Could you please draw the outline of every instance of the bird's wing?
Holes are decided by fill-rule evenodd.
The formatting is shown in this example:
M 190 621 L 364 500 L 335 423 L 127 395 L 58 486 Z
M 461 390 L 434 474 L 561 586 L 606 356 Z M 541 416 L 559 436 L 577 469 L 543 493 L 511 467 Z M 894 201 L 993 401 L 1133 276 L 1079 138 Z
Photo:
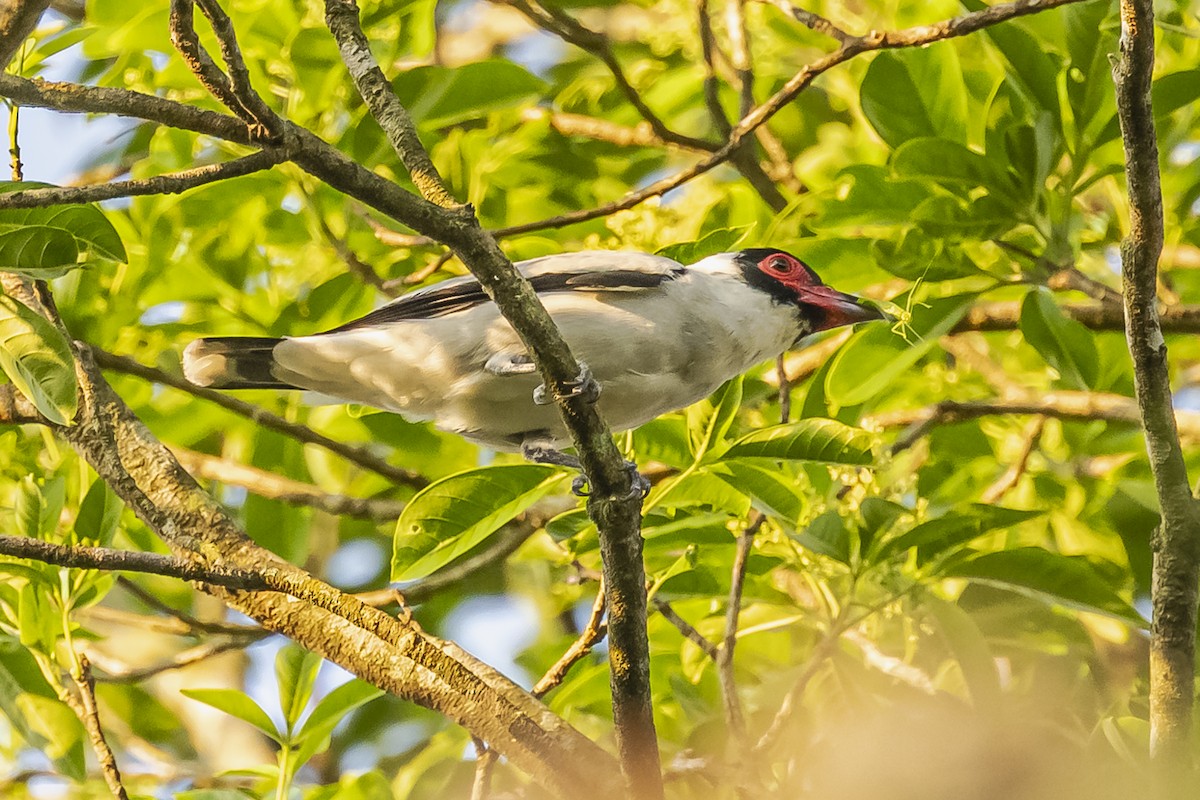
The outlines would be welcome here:
M 684 267 L 672 259 L 643 253 L 616 251 L 586 251 L 542 257 L 515 264 L 539 294 L 570 291 L 593 292 L 633 291 L 654 288 L 683 274 Z M 408 294 L 362 317 L 325 333 L 340 333 L 365 328 L 383 326 L 397 321 L 435 318 L 471 308 L 487 302 L 488 298 L 479 283 L 472 276 L 449 280 Z

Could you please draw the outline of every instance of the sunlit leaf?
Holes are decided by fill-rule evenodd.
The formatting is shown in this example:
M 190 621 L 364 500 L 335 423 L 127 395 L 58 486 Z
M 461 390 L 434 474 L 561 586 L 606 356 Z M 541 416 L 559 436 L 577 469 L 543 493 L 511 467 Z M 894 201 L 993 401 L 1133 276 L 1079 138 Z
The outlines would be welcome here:
M 0 293 L 0 367 L 10 380 L 36 407 L 39 412 L 53 423 L 69 425 L 77 409 L 77 390 L 74 361 L 67 340 L 54 325 L 16 299 Z
M 281 743 L 281 737 L 275 725 L 265 711 L 250 697 L 242 691 L 231 689 L 182 689 L 181 693 L 190 698 L 206 704 L 249 723 L 271 739 Z
M 405 508 L 397 523 L 392 564 L 392 581 L 415 580 L 427 575 L 467 552 L 527 508 L 559 487 L 564 479 L 563 472 L 552 467 L 529 464 L 488 467 L 458 474 L 433 483 L 415 496 Z
M 724 458 L 767 458 L 865 466 L 873 462 L 872 450 L 876 440 L 871 433 L 828 419 L 805 419 L 797 422 L 760 429 L 737 439 L 724 453 Z

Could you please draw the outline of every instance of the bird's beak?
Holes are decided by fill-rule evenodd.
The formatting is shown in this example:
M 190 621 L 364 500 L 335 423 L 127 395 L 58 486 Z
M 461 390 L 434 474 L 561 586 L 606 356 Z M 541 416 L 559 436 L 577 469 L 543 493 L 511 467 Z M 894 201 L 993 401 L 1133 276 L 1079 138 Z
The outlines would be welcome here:
M 813 333 L 862 322 L 883 320 L 894 321 L 893 317 L 880 309 L 871 302 L 826 286 L 807 287 L 800 298 L 802 303 L 822 313 L 814 314 Z

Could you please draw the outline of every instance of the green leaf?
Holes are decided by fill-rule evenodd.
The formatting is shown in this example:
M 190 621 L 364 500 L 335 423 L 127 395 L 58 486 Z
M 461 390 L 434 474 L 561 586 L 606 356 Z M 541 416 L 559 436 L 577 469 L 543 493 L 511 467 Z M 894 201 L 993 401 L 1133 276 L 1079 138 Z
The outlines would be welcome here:
M 926 561 L 934 556 L 966 543 L 987 533 L 1016 525 L 1042 515 L 1044 511 L 1036 510 L 1012 509 L 998 506 L 979 504 L 971 506 L 969 513 L 953 513 L 920 523 L 901 535 L 883 542 L 874 554 L 873 561 L 879 563 L 914 548 L 919 550 L 919 561 Z
M 846 167 L 840 172 L 830 196 L 822 206 L 820 215 L 813 223 L 817 229 L 851 229 L 856 232 L 863 227 L 883 227 L 909 224 L 912 209 L 931 196 L 932 188 L 924 181 L 896 178 L 886 167 L 869 164 L 859 164 Z
M 934 238 L 923 231 L 914 228 L 904 231 L 898 238 L 894 236 L 873 240 L 871 247 L 871 255 L 881 269 L 906 280 L 936 282 L 980 275 L 981 271 L 965 256 L 961 249 L 942 239 Z
M 281 710 L 289 732 L 295 728 L 311 697 L 316 678 L 322 662 L 321 656 L 297 646 L 289 645 L 280 649 L 276 656 L 275 667 Z
M 332 690 L 318 703 L 300 731 L 293 738 L 293 742 L 298 745 L 295 761 L 296 768 L 304 764 L 316 754 L 327 748 L 333 731 L 342 718 L 357 708 L 384 694 L 382 690 L 360 680 L 354 679 Z
M 24 209 L 0 209 L 0 270 L 17 272 L 36 279 L 47 279 L 56 277 L 77 266 L 81 254 L 122 262 L 128 259 L 119 235 L 102 211 L 93 205 L 61 205 L 51 207 Z M 48 184 L 29 182 L 0 182 L 0 193 L 15 193 L 34 188 L 47 188 Z
M 861 84 L 860 99 L 864 114 L 881 138 L 894 148 L 911 139 L 922 137 L 939 137 L 957 142 L 965 142 L 967 126 L 967 94 L 956 50 L 952 44 L 941 44 L 926 48 L 905 50 L 901 53 L 885 51 L 876 56 L 869 66 Z
M 841 407 L 858 405 L 884 392 L 899 377 L 910 370 L 914 364 L 936 345 L 939 338 L 951 329 L 966 312 L 972 301 L 971 297 L 956 296 L 929 301 L 914 309 L 910 331 L 905 334 L 915 340 L 911 343 L 902 335 L 885 326 L 868 326 L 853 335 L 832 360 L 825 381 L 825 392 L 829 401 Z
M 77 388 L 73 358 L 67 340 L 57 328 L 44 318 L 13 298 L 0 293 L 0 368 L 23 395 L 31 401 L 42 415 L 55 424 L 70 425 L 77 409 Z
M 562 472 L 552 467 L 527 464 L 487 467 L 457 474 L 431 484 L 416 495 L 405 508 L 396 525 L 391 577 L 394 582 L 425 577 L 470 550 L 517 515 L 558 488 L 564 477 Z
M 58 768 L 77 780 L 83 780 L 85 762 L 82 748 L 84 733 L 83 727 L 75 713 L 64 703 L 55 698 L 26 693 L 17 697 L 17 705 L 29 726 L 49 742 L 44 751 L 55 763 Z
M 755 507 L 793 526 L 806 510 L 806 494 L 803 489 L 776 468 L 766 468 L 753 460 L 723 459 L 704 468 L 708 472 L 720 478 L 736 489 L 749 494 Z
M 724 384 L 711 397 L 694 404 L 686 409 L 690 449 L 698 462 L 711 450 L 719 448 L 735 418 L 743 397 L 742 384 L 742 377 L 738 376 Z
M 942 635 L 959 664 L 964 679 L 976 707 L 982 709 L 997 709 L 1003 695 L 995 658 L 986 639 L 970 615 L 957 606 L 927 593 L 922 599 L 922 606 L 932 614 Z
M 1084 390 L 1096 387 L 1099 375 L 1099 357 L 1092 333 L 1081 324 L 1065 316 L 1047 291 L 1038 289 L 1027 294 L 1022 304 L 1020 326 L 1025 338 L 1059 374 L 1064 381 L 1076 389 Z
M 318 702 L 300 730 L 293 739 L 297 743 L 302 743 L 313 736 L 325 735 L 335 727 L 346 714 L 384 694 L 382 690 L 361 680 L 353 679 L 332 690 Z
M 74 530 L 79 541 L 87 541 L 102 546 L 108 546 L 111 542 L 119 524 L 123 505 L 121 501 L 102 479 L 97 479 L 91 485 L 80 506 L 75 522 Z
M 930 179 L 947 186 L 961 188 L 990 185 L 997 177 L 997 167 L 986 157 L 957 142 L 940 138 L 922 137 L 906 141 L 894 151 L 891 160 L 892 170 L 901 177 Z
M 668 482 L 661 483 L 646 501 L 646 508 L 661 506 L 672 508 L 699 506 L 725 511 L 735 516 L 743 516 L 748 513 L 751 507 L 751 500 L 742 490 L 721 479 L 705 470 L 683 473 Z
M 278 743 L 283 744 L 283 740 L 275 725 L 265 711 L 249 696 L 242 691 L 231 689 L 185 689 L 180 692 L 188 697 L 218 709 L 223 712 L 247 722 Z
M 844 564 L 849 564 L 851 546 L 850 533 L 844 521 L 836 511 L 827 511 L 811 522 L 803 531 L 790 535 L 793 539 L 812 552 L 832 558 Z
M 512 61 L 496 59 L 472 63 L 453 68 L 438 66 L 419 67 L 403 72 L 394 79 L 393 85 L 399 97 L 414 119 L 424 127 L 445 127 L 461 121 L 482 117 L 491 112 L 511 109 L 541 96 L 547 88 L 546 83 Z
M 750 433 L 735 441 L 724 454 L 724 458 L 767 458 L 865 466 L 873 463 L 872 449 L 875 442 L 875 435 L 830 419 L 810 418 L 792 423 L 765 428 Z
M 1017 549 L 981 554 L 971 559 L 955 562 L 943 573 L 948 577 L 959 577 L 1002 588 L 1075 609 L 1111 616 L 1140 627 L 1148 626 L 1143 617 L 1111 588 L 1109 584 L 1084 557 L 1060 555 L 1037 547 L 1023 547 Z
M 691 265 L 708 256 L 733 250 L 745 237 L 751 225 L 729 228 L 723 228 L 711 231 L 696 241 L 672 244 L 659 249 L 656 254 L 670 258 L 684 265 Z

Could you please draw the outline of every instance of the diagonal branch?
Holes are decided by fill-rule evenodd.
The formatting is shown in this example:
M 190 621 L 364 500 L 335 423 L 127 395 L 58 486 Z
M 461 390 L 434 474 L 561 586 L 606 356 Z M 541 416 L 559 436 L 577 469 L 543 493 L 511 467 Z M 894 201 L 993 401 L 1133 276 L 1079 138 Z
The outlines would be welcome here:
M 1008 20 L 1084 0 L 1016 0 L 954 17 L 934 24 L 887 32 L 876 31 L 861 37 L 850 37 L 837 50 L 804 66 L 767 101 L 750 112 L 734 128 L 727 142 L 709 156 L 674 175 L 655 182 L 616 201 L 593 208 L 564 214 L 538 221 L 496 229 L 495 236 L 507 236 L 551 228 L 558 228 L 606 216 L 633 207 L 650 198 L 660 196 L 708 172 L 729 160 L 742 144 L 744 139 L 789 104 L 821 74 L 861 54 L 880 50 L 922 46 L 952 38 L 963 36 Z
M 664 141 L 691 149 L 712 150 L 714 145 L 710 142 L 673 131 L 645 102 L 639 90 L 632 85 L 612 50 L 609 38 L 586 27 L 569 15 L 552 5 L 544 5 L 537 0 L 500 0 L 522 13 L 534 24 L 592 55 L 605 64 L 613 76 L 618 88 L 629 102 L 652 128 L 657 136 Z
M 592 490 L 587 511 L 598 527 L 609 612 L 610 658 L 614 716 L 622 773 L 631 796 L 653 800 L 663 795 L 657 736 L 655 732 L 649 670 L 650 660 L 646 623 L 646 596 L 641 534 L 641 494 L 634 489 L 634 479 L 594 403 L 574 393 L 554 394 Z M 527 348 L 548 387 L 563 386 L 578 380 L 582 370 L 536 293 L 500 249 L 494 237 L 481 229 L 471 206 L 456 205 L 423 149 L 411 120 L 373 59 L 353 0 L 326 0 L 326 17 L 356 85 L 408 168 L 418 171 L 425 200 L 437 206 L 426 229 L 416 230 L 450 246 L 480 283 Z M 316 169 L 312 173 L 338 188 L 338 177 Z M 494 746 L 492 738 L 480 737 Z

